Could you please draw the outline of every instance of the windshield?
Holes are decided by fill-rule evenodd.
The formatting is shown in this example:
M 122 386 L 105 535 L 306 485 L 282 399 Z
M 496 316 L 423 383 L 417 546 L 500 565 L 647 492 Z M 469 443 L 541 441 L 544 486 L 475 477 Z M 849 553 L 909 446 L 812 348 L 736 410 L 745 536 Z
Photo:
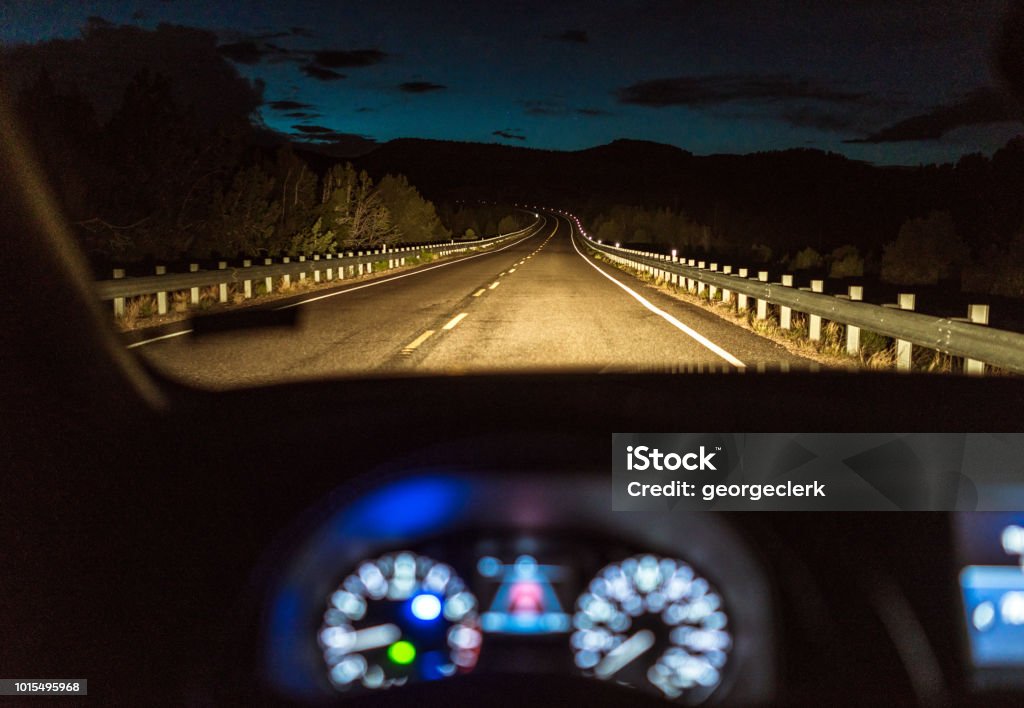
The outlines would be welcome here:
M 374 3 L 138 2 L 6 4 L 0 29 L 6 91 L 96 282 L 96 297 L 124 345 L 175 379 L 203 387 L 224 388 L 318 378 L 532 371 L 715 371 L 837 368 L 1001 375 L 1024 372 L 1024 139 L 1021 135 L 1022 17 L 1005 2 L 768 2 Z

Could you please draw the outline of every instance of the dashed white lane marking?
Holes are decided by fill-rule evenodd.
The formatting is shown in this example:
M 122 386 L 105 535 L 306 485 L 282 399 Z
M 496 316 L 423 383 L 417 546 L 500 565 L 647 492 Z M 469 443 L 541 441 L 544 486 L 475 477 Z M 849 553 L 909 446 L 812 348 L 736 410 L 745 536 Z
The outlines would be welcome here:
M 481 296 L 485 291 L 486 293 L 486 289 L 482 288 L 473 293 L 472 297 L 477 297 Z
M 427 330 L 422 334 L 403 348 L 402 351 L 403 354 L 410 354 L 417 348 L 425 342 L 428 338 L 434 334 L 434 330 Z
M 488 289 L 493 290 L 500 285 L 500 281 L 494 281 L 489 287 Z
M 464 312 L 459 314 L 454 317 L 446 324 L 443 327 L 444 330 L 451 330 L 456 326 L 469 314 Z

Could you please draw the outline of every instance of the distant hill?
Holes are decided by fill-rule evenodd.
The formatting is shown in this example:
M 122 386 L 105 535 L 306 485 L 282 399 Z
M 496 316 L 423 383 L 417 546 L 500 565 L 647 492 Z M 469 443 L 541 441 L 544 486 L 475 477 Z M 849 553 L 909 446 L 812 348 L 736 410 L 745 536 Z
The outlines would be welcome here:
M 683 209 L 699 222 L 721 230 L 730 222 L 754 220 L 764 225 L 764 242 L 832 247 L 847 242 L 863 243 L 891 236 L 906 217 L 908 203 L 916 203 L 914 184 L 917 171 L 875 167 L 832 153 L 802 149 L 746 155 L 697 156 L 677 147 L 647 141 L 623 140 L 579 151 L 562 152 L 503 145 L 401 138 L 385 143 L 353 161 L 376 178 L 388 172 L 405 174 L 427 197 L 437 201 L 484 199 L 504 202 L 540 200 L 590 213 L 614 204 Z

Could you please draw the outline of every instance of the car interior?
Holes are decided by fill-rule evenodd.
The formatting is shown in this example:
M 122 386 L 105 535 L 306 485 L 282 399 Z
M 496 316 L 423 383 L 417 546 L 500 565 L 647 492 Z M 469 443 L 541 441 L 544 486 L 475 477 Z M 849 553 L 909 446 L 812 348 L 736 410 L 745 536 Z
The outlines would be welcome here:
M 0 464 L 0 675 L 88 678 L 90 699 L 107 704 L 359 706 L 540 705 L 1020 705 L 1024 699 L 1024 665 L 1013 633 L 990 645 L 979 639 L 979 599 L 964 594 L 963 575 L 978 568 L 1019 569 L 1023 512 L 612 512 L 610 473 L 612 434 L 631 431 L 1015 433 L 1024 421 L 1024 383 L 1020 378 L 840 371 L 591 373 L 568 370 L 314 380 L 213 391 L 180 383 L 129 349 L 94 295 L 92 278 L 9 107 L 0 100 L 0 196 L 3 236 Z M 626 613 L 638 618 L 628 639 L 621 633 Z

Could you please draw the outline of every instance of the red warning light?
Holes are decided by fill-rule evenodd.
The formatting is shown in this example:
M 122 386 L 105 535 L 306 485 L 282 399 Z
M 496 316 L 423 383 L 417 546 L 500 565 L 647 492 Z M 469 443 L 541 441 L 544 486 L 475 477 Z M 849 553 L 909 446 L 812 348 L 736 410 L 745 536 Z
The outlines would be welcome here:
M 510 589 L 509 610 L 510 614 L 539 614 L 543 612 L 543 589 L 539 583 L 532 581 L 516 581 Z

